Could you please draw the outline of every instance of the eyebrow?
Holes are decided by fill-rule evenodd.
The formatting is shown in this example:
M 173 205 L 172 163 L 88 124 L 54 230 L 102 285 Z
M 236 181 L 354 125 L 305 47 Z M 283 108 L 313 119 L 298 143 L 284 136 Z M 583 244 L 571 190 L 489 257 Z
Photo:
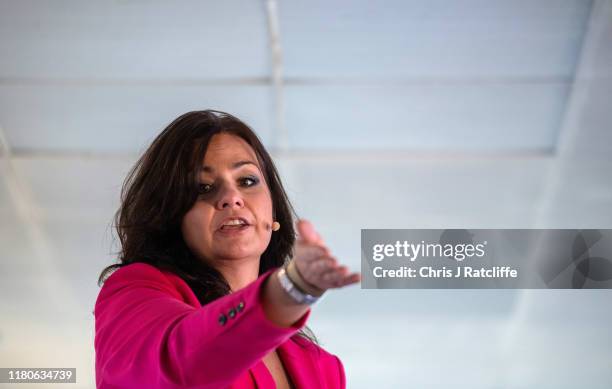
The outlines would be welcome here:
M 249 160 L 243 160 L 233 163 L 231 166 L 232 170 L 235 170 L 245 165 L 249 164 L 253 165 L 259 169 L 258 165 L 254 162 Z M 214 173 L 215 169 L 206 165 L 201 168 L 201 172 Z

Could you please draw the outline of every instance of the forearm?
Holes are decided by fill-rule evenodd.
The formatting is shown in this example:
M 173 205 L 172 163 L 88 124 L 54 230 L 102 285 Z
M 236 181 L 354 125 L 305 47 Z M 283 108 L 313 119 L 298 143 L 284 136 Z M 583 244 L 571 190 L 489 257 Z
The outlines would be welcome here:
M 301 318 L 309 309 L 309 305 L 296 303 L 282 287 L 278 279 L 278 269 L 266 280 L 263 289 L 263 308 L 267 318 L 274 323 L 282 327 L 289 327 Z

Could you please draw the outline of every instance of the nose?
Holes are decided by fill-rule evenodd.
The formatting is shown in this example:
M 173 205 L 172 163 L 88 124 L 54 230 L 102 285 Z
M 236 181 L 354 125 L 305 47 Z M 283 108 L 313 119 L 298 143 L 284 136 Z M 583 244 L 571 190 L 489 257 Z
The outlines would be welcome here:
M 221 192 L 218 197 L 216 206 L 218 210 L 222 210 L 228 208 L 241 208 L 245 205 L 239 191 L 232 187 L 225 187 Z

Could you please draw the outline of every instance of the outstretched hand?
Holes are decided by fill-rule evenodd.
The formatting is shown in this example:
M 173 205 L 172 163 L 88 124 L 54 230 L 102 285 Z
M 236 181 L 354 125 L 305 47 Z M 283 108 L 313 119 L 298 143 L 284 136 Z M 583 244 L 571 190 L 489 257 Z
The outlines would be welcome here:
M 334 288 L 338 288 L 358 282 L 361 278 L 359 273 L 351 273 L 347 266 L 339 264 L 336 258 L 333 256 L 321 237 L 310 222 L 302 219 L 297 222 L 298 238 L 294 246 L 294 259 L 296 267 L 304 281 L 314 288 L 323 291 Z

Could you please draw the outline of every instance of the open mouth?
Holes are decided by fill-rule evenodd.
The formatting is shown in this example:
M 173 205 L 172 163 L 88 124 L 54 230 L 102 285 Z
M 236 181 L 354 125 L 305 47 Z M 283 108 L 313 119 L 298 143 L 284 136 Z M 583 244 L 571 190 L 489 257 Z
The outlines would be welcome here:
M 222 231 L 238 231 L 246 229 L 251 225 L 243 218 L 231 218 L 224 221 L 219 230 Z

